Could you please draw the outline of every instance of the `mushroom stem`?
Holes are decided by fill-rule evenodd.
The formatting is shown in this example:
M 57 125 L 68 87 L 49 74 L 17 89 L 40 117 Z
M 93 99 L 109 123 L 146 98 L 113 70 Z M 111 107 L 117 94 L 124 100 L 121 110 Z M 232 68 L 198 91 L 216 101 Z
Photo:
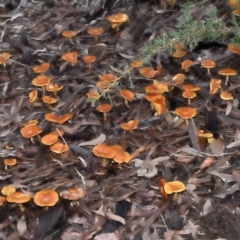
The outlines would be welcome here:
M 107 161 L 106 158 L 103 158 L 102 165 L 104 167 L 108 166 L 107 165 Z
M 103 113 L 104 117 L 104 121 L 108 120 L 107 119 L 107 113 Z
M 176 191 L 173 196 L 173 201 L 176 201 L 177 199 L 178 193 Z
M 228 75 L 226 76 L 225 85 L 229 84 L 228 83 L 229 77 Z
M 125 103 L 126 107 L 130 108 L 130 107 L 127 100 L 125 98 Z
M 91 70 L 92 66 L 91 62 L 88 67 L 89 67 L 89 70 Z
M 207 68 L 207 71 L 210 76 L 210 68 Z
M 191 101 L 189 97 L 188 99 L 188 103 L 190 106 L 191 102 L 189 101 Z
M 20 203 L 19 205 L 20 211 L 24 212 L 25 209 L 24 208 L 22 204 Z
M 131 154 L 131 159 L 132 159 L 138 156 L 141 152 L 145 150 L 145 148 L 146 147 L 142 146 L 139 148 Z
M 94 36 L 95 40 L 96 45 L 98 43 L 98 39 L 97 35 Z
M 73 44 L 72 38 L 68 38 L 71 44 L 72 43 Z
M 188 125 L 188 119 L 185 119 L 186 125 Z

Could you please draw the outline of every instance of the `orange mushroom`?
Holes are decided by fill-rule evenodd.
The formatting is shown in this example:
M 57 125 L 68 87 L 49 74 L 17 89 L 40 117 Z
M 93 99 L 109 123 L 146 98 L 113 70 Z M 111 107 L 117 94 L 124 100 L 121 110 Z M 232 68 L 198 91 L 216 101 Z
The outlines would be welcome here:
M 181 65 L 182 65 L 182 69 L 186 71 L 187 72 L 189 68 L 193 63 L 192 60 L 186 59 L 188 60 L 184 60 Z
M 219 89 L 221 88 L 221 80 L 219 79 L 211 79 L 210 84 L 210 94 L 215 94 L 218 90 Z
M 110 73 L 109 74 L 105 74 L 100 77 L 100 80 L 105 82 L 108 83 L 113 83 L 117 81 L 118 79 L 119 78 L 115 75 Z
M 152 105 L 156 112 L 155 115 L 160 115 L 166 112 L 166 109 L 165 98 L 163 95 L 162 97 L 158 97 L 153 99 L 151 102 Z
M 57 102 L 59 100 L 57 98 L 51 97 L 46 95 L 42 97 L 43 102 L 47 104 L 53 104 Z
M 174 85 L 179 85 L 183 83 L 185 79 L 185 75 L 180 73 L 178 74 L 176 74 L 172 79 L 172 80 L 174 83 Z
M 38 95 L 38 91 L 35 89 L 29 93 L 29 100 L 27 100 L 31 103 L 32 103 L 36 102 Z
M 128 152 L 124 151 L 120 151 L 118 152 L 117 152 L 113 159 L 114 161 L 120 164 L 121 163 L 127 163 L 131 160 L 131 156 Z
M 41 75 L 37 77 L 32 80 L 32 84 L 37 87 L 42 87 L 43 93 L 45 92 L 45 88 L 44 87 L 50 83 L 51 79 L 52 78 L 42 75 Z
M 193 91 L 184 91 L 182 94 L 183 97 L 187 99 L 188 99 L 188 104 L 190 104 L 191 99 L 195 98 L 196 97 L 196 93 Z
M 183 90 L 186 91 L 195 91 L 193 92 L 200 90 L 201 89 L 199 86 L 195 86 L 191 84 L 184 84 L 182 87 Z
M 68 52 L 70 53 L 66 53 L 61 56 L 61 58 L 67 62 L 71 63 L 73 65 L 77 64 L 78 60 L 77 61 L 78 52 Z
M 53 206 L 58 202 L 59 198 L 58 194 L 55 190 L 51 189 L 45 189 L 36 193 L 34 197 L 34 202 L 37 206 L 44 207 L 48 207 Z
M 99 92 L 95 89 L 91 90 L 85 95 L 87 95 L 89 99 L 95 99 L 99 97 Z
M 227 85 L 228 84 L 229 76 L 233 76 L 237 74 L 237 72 L 233 69 L 229 68 L 225 68 L 220 70 L 219 69 L 218 74 L 225 76 L 226 76 L 225 85 Z
M 233 97 L 231 93 L 229 92 L 222 92 L 220 95 L 221 99 L 228 101 L 233 99 Z
M 87 33 L 93 36 L 94 36 L 95 40 L 95 43 L 99 42 L 98 41 L 98 36 L 102 34 L 104 30 L 101 28 L 89 28 L 87 31 Z
M 164 200 L 167 200 L 168 198 L 168 196 L 164 189 L 164 187 L 165 183 L 166 183 L 164 179 L 162 179 L 164 178 L 160 179 L 159 184 L 159 188 L 160 194 Z
M 55 153 L 57 154 L 61 154 L 68 151 L 69 149 L 68 145 L 67 144 L 59 143 L 61 142 L 58 142 L 54 143 L 54 144 L 50 146 L 50 150 Z
M 6 196 L 12 194 L 12 193 L 16 192 L 16 188 L 14 186 L 10 185 L 8 185 L 4 186 L 1 190 L 1 193 Z
M 146 78 L 152 78 L 156 75 L 157 71 L 156 72 L 153 68 L 149 67 L 143 67 L 139 70 L 141 74 L 142 75 Z
M 215 62 L 211 60 L 206 60 L 208 59 L 204 60 L 201 62 L 201 65 L 202 67 L 207 69 L 208 73 L 209 75 L 210 73 L 210 68 L 214 68 L 215 66 Z
M 229 44 L 227 50 L 228 48 L 228 52 L 229 51 L 236 54 L 240 55 L 240 45 L 238 44 Z
M 62 32 L 62 36 L 63 36 L 69 39 L 70 42 L 73 43 L 72 40 L 72 38 L 76 36 L 76 31 L 70 30 L 66 30 Z
M 107 118 L 107 114 L 112 108 L 111 104 L 101 104 L 97 106 L 96 109 L 97 111 L 103 113 L 104 115 L 104 120 L 105 122 Z
M 48 146 L 52 145 L 58 141 L 58 136 L 55 134 L 50 133 L 48 134 L 47 134 L 41 138 L 41 143 L 45 145 L 49 145 Z
M 125 89 L 123 89 L 119 91 L 120 95 L 125 99 L 125 104 L 129 109 L 130 107 L 128 103 L 129 102 L 131 102 L 134 98 L 134 93 L 132 91 Z
M 5 53 L 1 53 L 0 56 L 0 65 L 3 64 L 4 68 L 6 66 L 6 62 L 12 55 L 9 53 L 3 52 Z
M 110 16 L 109 15 L 107 19 L 111 22 L 112 26 L 112 28 L 117 28 L 122 24 L 128 21 L 129 18 L 127 17 L 129 16 L 123 13 L 119 13 L 115 14 Z
M 136 129 L 138 124 L 138 120 L 131 120 L 126 123 L 122 123 L 121 122 L 120 127 L 126 131 L 130 131 L 130 132 L 135 129 Z
M 12 166 L 16 165 L 17 161 L 17 159 L 15 158 L 5 158 L 4 160 L 4 164 L 7 166 Z
M 51 92 L 53 92 L 56 98 L 57 94 L 56 93 L 60 91 L 63 87 L 62 85 L 54 84 L 50 83 L 46 85 L 46 91 Z
M 44 73 L 49 69 L 50 65 L 49 63 L 45 62 L 44 62 L 41 64 L 33 67 L 33 71 L 36 73 L 40 73 L 43 74 Z
M 99 80 L 96 84 L 96 88 L 97 87 L 101 89 L 107 89 L 111 84 L 111 83 L 100 80 L 100 82 Z
M 136 68 L 141 67 L 143 64 L 143 60 L 138 60 L 134 61 L 130 63 L 131 67 Z
M 96 56 L 92 55 L 85 55 L 83 58 L 84 62 L 88 64 L 89 66 L 89 71 L 91 68 L 91 64 L 96 61 Z
M 42 132 L 42 129 L 35 125 L 27 125 L 20 129 L 21 135 L 25 138 L 30 138 L 33 143 L 33 137 L 37 135 Z
M 45 119 L 51 122 L 53 122 L 57 123 L 62 124 L 67 121 L 74 116 L 72 115 L 74 114 L 68 113 L 67 113 L 61 116 L 57 116 L 53 113 L 46 113 L 44 116 Z
M 178 193 L 183 191 L 187 189 L 186 188 L 184 184 L 182 182 L 178 181 L 174 181 L 170 182 L 166 182 L 164 186 L 164 190 L 166 194 L 170 194 L 174 193 L 174 199 L 176 199 Z
M 38 123 L 39 122 L 35 119 L 33 119 L 27 122 L 23 123 L 23 126 L 32 125 L 37 125 Z
M 30 201 L 31 200 L 31 196 L 28 195 L 21 192 L 17 192 L 17 191 L 11 194 L 6 196 L 6 201 L 10 203 L 15 203 L 19 204 L 20 210 L 23 211 L 24 211 L 24 209 L 22 204 Z
M 177 49 L 172 55 L 173 58 L 177 58 L 180 59 L 187 54 L 187 51 L 183 50 L 181 50 Z
M 153 84 L 151 85 L 146 86 L 145 89 L 146 93 L 162 93 L 160 94 L 167 92 L 169 92 L 169 88 L 168 83 L 159 83 L 158 81 L 154 80 L 153 79 Z
M 186 120 L 187 125 L 188 123 L 188 119 L 192 118 L 192 117 L 196 116 L 196 112 L 197 113 L 195 109 L 191 107 L 180 107 L 175 109 L 175 114 L 176 114 L 180 117 Z

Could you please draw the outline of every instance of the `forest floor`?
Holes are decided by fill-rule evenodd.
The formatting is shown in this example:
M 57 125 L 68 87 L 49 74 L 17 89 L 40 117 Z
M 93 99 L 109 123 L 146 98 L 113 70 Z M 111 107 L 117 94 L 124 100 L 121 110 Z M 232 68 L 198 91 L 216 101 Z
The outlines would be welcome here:
M 239 81 L 240 77 L 240 53 L 232 53 L 231 42 L 239 37 L 239 16 L 232 16 L 232 8 L 223 1 L 177 1 L 171 5 L 164 1 L 136 1 L 130 0 L 108 1 L 95 1 L 99 4 L 80 5 L 79 1 L 46 1 L 6 0 L 0 2 L 0 59 L 3 63 L 0 67 L 0 184 L 3 202 L 0 208 L 0 240 L 26 239 L 41 240 L 59 239 L 66 240 L 86 239 L 135 240 L 203 240 L 218 239 L 235 240 L 240 239 L 240 163 L 239 159 L 240 131 Z M 59 197 L 54 206 L 44 207 L 35 205 L 36 193 L 45 189 L 53 189 Z M 30 196 L 30 201 L 21 205 L 9 202 L 10 196 L 4 196 L 3 187 L 13 185 L 17 191 Z M 43 137 L 53 131 L 64 153 L 53 153 L 53 142 L 47 145 L 43 143 Z M 113 29 L 108 16 L 121 12 L 128 16 L 128 21 Z M 186 84 L 197 86 L 196 96 L 190 102 L 182 96 Z M 176 115 L 178 107 L 188 107 L 197 115 L 186 120 Z M 63 196 L 69 188 L 81 190 L 82 199 L 68 200 Z M 52 78 L 47 87 L 34 86 L 33 81 L 38 75 Z M 219 70 L 230 67 L 237 72 L 226 81 L 226 77 L 219 74 Z M 92 150 L 104 146 L 103 152 L 112 151 L 106 158 L 96 156 Z M 200 64 L 205 59 L 213 60 L 216 66 L 209 71 Z M 34 67 L 46 62 L 49 67 L 44 73 L 34 73 Z M 166 194 L 169 184 L 175 188 L 179 185 L 183 186 L 181 193 Z M 120 94 L 122 90 L 129 90 L 134 98 L 126 102 Z M 94 27 L 102 28 L 103 32 L 96 38 L 87 32 Z M 102 104 L 109 104 L 111 108 L 105 115 L 95 108 Z M 95 56 L 96 60 L 89 65 L 82 60 L 85 55 Z M 64 54 L 73 52 L 77 55 L 71 57 L 72 64 L 61 58 Z M 34 128 L 37 132 L 36 136 L 25 138 L 22 134 L 24 129 L 33 134 Z M 72 30 L 76 34 L 70 39 L 61 34 L 66 30 Z M 176 74 L 185 74 L 182 83 L 172 80 Z M 183 60 L 191 60 L 192 64 L 187 71 L 182 65 Z M 47 95 L 57 101 L 52 104 L 43 102 Z M 6 159 L 16 159 L 16 165 L 7 165 Z M 57 92 L 50 92 L 55 84 L 63 88 Z M 31 120 L 37 120 L 36 124 L 24 126 Z M 130 129 L 122 130 L 123 122 Z M 229 100 L 222 99 L 224 92 Z M 115 160 L 118 154 L 121 160 Z M 56 118 L 63 122 L 58 124 Z M 51 197 L 45 196 L 44 201 Z M 48 115 L 55 117 L 51 120 Z M 135 66 L 137 59 L 139 66 Z

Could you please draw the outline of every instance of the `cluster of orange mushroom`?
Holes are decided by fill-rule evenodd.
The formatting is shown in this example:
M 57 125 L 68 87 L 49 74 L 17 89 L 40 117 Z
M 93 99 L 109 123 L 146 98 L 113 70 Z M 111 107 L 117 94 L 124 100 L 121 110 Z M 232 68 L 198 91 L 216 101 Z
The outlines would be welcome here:
M 62 191 L 58 194 L 54 189 L 44 189 L 39 191 L 34 195 L 33 200 L 34 202 L 37 206 L 46 208 L 54 206 L 59 200 L 59 194 L 62 199 L 69 199 L 67 200 L 74 201 L 79 200 L 85 197 L 86 193 L 86 192 L 85 188 L 79 187 L 75 186 L 77 187 L 70 187 L 67 189 Z M 2 206 L 5 202 L 18 204 L 21 211 L 24 211 L 24 208 L 22 204 L 29 202 L 32 198 L 32 194 L 22 193 L 24 192 L 17 191 L 15 187 L 11 185 L 5 185 L 1 190 L 1 194 L 4 196 L 0 196 L 0 206 Z

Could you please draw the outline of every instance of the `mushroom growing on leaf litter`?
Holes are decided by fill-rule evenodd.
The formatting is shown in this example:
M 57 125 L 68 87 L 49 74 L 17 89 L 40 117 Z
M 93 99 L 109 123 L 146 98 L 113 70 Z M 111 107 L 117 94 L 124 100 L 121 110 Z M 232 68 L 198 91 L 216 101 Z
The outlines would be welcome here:
M 99 42 L 98 41 L 98 36 L 102 34 L 104 30 L 103 29 L 99 27 L 100 28 L 94 27 L 96 28 L 89 28 L 87 31 L 87 33 L 93 36 L 94 36 L 95 40 L 95 43 Z
M 219 69 L 218 74 L 225 76 L 226 76 L 225 85 L 227 85 L 228 84 L 229 76 L 233 76 L 237 74 L 237 72 L 233 69 L 229 68 L 225 68 L 220 70 Z
M 85 197 L 86 193 L 86 190 L 84 188 L 80 187 L 72 187 L 68 188 L 69 189 L 63 191 L 59 194 L 61 198 L 70 200 L 74 201 L 79 200 Z
M 112 26 L 112 28 L 117 28 L 122 24 L 128 21 L 129 18 L 128 15 L 127 15 L 123 13 L 116 13 L 118 14 L 114 14 L 110 16 L 108 16 L 108 20 L 111 22 Z
M 196 112 L 197 113 L 195 109 L 191 107 L 180 107 L 175 109 L 175 114 L 176 114 L 180 117 L 186 120 L 187 125 L 188 123 L 188 119 L 192 118 L 192 117 L 196 116 Z
M 104 121 L 108 120 L 107 119 L 107 114 L 112 108 L 111 104 L 100 104 L 102 105 L 98 105 L 96 108 L 97 111 L 103 113 L 104 115 Z
M 45 189 L 36 193 L 34 197 L 34 202 L 37 206 L 44 207 L 48 207 L 53 206 L 58 202 L 59 198 L 58 194 L 55 190 L 51 189 Z
M 70 53 L 66 53 L 61 56 L 61 58 L 67 62 L 71 63 L 73 65 L 77 64 L 78 60 L 77 61 L 78 53 L 79 52 L 68 52 Z

